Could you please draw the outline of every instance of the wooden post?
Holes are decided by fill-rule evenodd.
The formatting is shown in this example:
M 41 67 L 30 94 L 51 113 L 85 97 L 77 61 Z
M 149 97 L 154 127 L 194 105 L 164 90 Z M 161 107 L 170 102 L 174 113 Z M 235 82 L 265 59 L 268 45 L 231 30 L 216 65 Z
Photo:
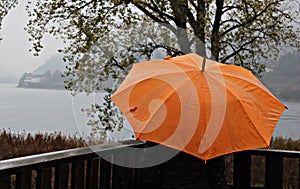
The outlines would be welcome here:
M 84 187 L 85 174 L 84 176 L 85 169 L 85 164 L 84 160 L 80 160 L 73 163 L 72 164 L 72 168 L 71 185 L 72 189 L 83 189 Z
M 110 166 L 112 166 L 110 162 L 106 161 L 106 160 L 101 158 L 100 163 L 100 188 L 103 189 L 110 189 L 111 183 L 112 167 Z
M 1 188 L 4 187 L 2 188 L 6 188 L 10 189 L 11 187 L 11 176 L 6 176 L 8 177 L 4 177 L 0 178 L 0 184 Z
M 96 159 L 88 159 L 87 162 L 86 179 L 86 189 L 98 189 L 99 187 L 99 158 L 94 158 Z
M 239 152 L 234 155 L 234 162 L 233 181 L 233 188 L 238 189 L 246 189 L 250 188 L 250 180 L 251 162 L 251 154 L 246 152 Z
M 268 189 L 282 189 L 283 181 L 283 159 L 282 157 L 268 156 L 266 158 L 266 163 L 265 182 L 265 188 Z
M 52 177 L 52 170 L 51 168 L 47 168 L 45 169 L 41 169 L 37 170 L 37 176 L 36 185 L 36 189 L 51 189 Z
M 68 183 L 69 173 L 69 164 L 63 164 L 55 167 L 55 171 L 54 188 L 57 189 L 68 189 L 69 181 Z
M 16 176 L 16 189 L 31 189 L 31 179 L 32 175 L 31 171 L 27 171 L 19 173 Z

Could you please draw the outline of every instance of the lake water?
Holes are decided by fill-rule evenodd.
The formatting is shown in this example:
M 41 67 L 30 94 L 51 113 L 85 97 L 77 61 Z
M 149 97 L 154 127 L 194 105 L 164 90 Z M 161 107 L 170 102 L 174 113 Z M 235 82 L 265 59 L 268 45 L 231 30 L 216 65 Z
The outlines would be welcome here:
M 81 113 L 81 108 L 86 107 L 91 103 L 102 98 L 101 96 L 93 95 L 87 96 L 83 95 L 74 97 L 67 91 L 57 90 L 29 89 L 18 88 L 14 85 L 6 84 L 0 84 L 0 129 L 6 129 L 10 128 L 13 131 L 40 132 L 49 132 L 60 131 L 64 134 L 72 134 L 88 135 L 91 129 L 86 124 L 87 120 L 85 114 Z M 291 137 L 296 139 L 300 139 L 300 103 L 283 102 L 289 109 L 284 112 L 274 132 L 274 136 L 279 135 L 286 137 Z M 131 128 L 126 127 L 121 133 L 115 134 L 115 137 L 120 138 L 130 138 L 132 134 Z
M 96 100 L 102 100 L 101 95 L 92 95 L 88 96 L 84 95 L 80 95 L 73 97 L 68 91 L 58 90 L 30 89 L 18 88 L 14 85 L 8 84 L 0 84 L 0 129 L 9 129 L 15 132 L 22 132 L 22 131 L 34 133 L 35 132 L 48 132 L 48 133 L 57 131 L 67 135 L 72 135 L 76 134 L 82 136 L 87 136 L 91 132 L 90 128 L 86 124 L 88 120 L 85 115 L 81 110 L 82 108 L 87 107 Z M 129 138 L 132 136 L 132 132 L 131 128 L 126 127 L 122 132 L 114 135 L 114 137 L 121 138 Z

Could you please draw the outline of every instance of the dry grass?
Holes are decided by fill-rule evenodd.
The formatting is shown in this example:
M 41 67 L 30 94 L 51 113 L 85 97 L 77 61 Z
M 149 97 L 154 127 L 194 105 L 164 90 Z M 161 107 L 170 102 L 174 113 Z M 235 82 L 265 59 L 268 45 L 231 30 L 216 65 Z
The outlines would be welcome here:
M 271 144 L 270 148 L 272 149 L 289 150 L 300 151 L 300 139 L 296 140 L 296 139 L 281 137 L 276 137 L 271 140 Z
M 24 132 L 13 132 L 10 130 L 0 130 L 0 160 L 18 157 L 29 155 L 42 153 L 61 150 L 74 148 L 86 146 L 87 142 L 88 143 L 92 141 L 86 141 L 81 137 L 77 135 L 69 136 L 64 135 L 60 132 L 48 133 L 37 133 L 33 134 Z

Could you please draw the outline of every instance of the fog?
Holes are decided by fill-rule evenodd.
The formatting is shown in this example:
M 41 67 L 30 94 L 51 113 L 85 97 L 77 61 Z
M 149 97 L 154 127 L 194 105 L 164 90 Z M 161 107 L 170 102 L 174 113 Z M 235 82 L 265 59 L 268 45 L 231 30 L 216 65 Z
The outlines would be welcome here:
M 36 68 L 44 63 L 48 59 L 57 53 L 58 48 L 62 47 L 63 43 L 55 39 L 51 35 L 46 35 L 43 41 L 44 48 L 41 53 L 39 57 L 34 57 L 32 53 L 28 51 L 30 50 L 31 44 L 28 39 L 29 39 L 29 35 L 25 32 L 24 28 L 26 25 L 28 19 L 27 14 L 25 10 L 26 1 L 22 0 L 23 1 L 19 1 L 18 5 L 7 14 L 3 21 L 2 29 L 0 32 L 3 39 L 0 42 L 0 79 L 4 77 L 10 76 L 19 77 L 25 72 L 32 72 Z

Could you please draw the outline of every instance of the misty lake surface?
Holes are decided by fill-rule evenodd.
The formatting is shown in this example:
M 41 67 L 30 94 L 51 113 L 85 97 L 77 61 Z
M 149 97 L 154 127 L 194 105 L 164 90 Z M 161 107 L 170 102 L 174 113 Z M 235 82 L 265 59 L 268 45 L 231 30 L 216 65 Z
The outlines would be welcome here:
M 0 129 L 10 130 L 14 132 L 21 132 L 25 131 L 26 133 L 45 132 L 51 133 L 54 132 L 60 132 L 66 135 L 73 135 L 88 136 L 91 131 L 89 126 L 86 125 L 88 120 L 85 113 L 80 110 L 83 108 L 87 108 L 92 103 L 96 101 L 101 103 L 102 95 L 96 94 L 87 96 L 85 95 L 80 95 L 73 97 L 72 96 L 69 91 L 59 90 L 31 89 L 21 88 L 17 88 L 16 85 L 8 84 L 0 84 Z M 120 133 L 113 134 L 115 138 L 119 138 L 124 139 L 132 137 L 132 129 L 124 126 L 125 129 Z
M 90 127 L 86 126 L 87 120 L 85 114 L 81 112 L 81 108 L 87 107 L 92 103 L 96 101 L 99 103 L 101 99 L 101 95 L 92 95 L 88 96 L 82 95 L 72 97 L 69 91 L 57 90 L 31 89 L 17 88 L 16 85 L 6 84 L 0 84 L 0 129 L 10 130 L 16 132 L 21 132 L 23 131 L 32 133 L 39 132 L 52 132 L 59 131 L 67 135 L 78 134 L 82 136 L 87 136 L 90 132 Z M 300 103 L 290 102 L 283 102 L 289 109 L 284 112 L 274 132 L 274 136 L 280 135 L 284 137 L 291 137 L 295 139 L 300 139 Z M 132 134 L 132 129 L 125 126 L 121 133 L 115 134 L 114 138 L 125 139 L 130 138 Z

